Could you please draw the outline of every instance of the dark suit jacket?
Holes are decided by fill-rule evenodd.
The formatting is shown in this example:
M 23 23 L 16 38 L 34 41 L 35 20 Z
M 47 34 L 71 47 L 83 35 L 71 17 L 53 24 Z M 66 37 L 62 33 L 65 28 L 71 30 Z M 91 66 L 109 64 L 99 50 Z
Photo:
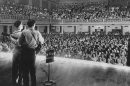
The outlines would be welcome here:
M 128 41 L 128 51 L 127 62 L 127 66 L 130 66 L 130 38 Z

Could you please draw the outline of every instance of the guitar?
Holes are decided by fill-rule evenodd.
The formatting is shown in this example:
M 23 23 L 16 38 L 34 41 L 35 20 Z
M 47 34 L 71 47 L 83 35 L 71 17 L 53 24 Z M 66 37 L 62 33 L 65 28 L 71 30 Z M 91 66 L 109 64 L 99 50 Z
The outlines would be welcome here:
M 17 41 L 20 35 L 20 32 L 22 31 L 17 31 L 11 34 L 6 34 L 8 33 L 2 35 L 8 37 L 9 40 L 7 41 L 9 41 L 16 45 L 18 44 Z

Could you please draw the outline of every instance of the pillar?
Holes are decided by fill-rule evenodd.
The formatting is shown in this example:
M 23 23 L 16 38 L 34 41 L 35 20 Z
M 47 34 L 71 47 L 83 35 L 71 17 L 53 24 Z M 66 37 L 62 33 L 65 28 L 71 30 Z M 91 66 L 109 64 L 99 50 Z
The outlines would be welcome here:
M 51 33 L 50 32 L 50 26 L 48 24 L 47 29 L 47 34 Z
M 105 36 L 107 34 L 106 31 L 106 26 L 104 26 L 104 30 Z
M 3 32 L 9 34 L 10 33 L 9 29 L 9 25 L 4 25 L 3 28 Z
M 40 26 L 37 26 L 37 30 L 38 30 L 41 31 L 39 30 Z
M 124 35 L 123 31 L 124 32 L 123 30 L 123 26 L 121 24 L 121 32 L 122 30 L 121 34 Z
M 74 26 L 74 34 L 77 34 L 76 26 Z
M 113 28 L 111 25 L 107 25 L 109 26 L 106 26 L 106 34 L 107 34 L 112 31 L 112 27 Z
M 11 26 L 7 25 L 7 32 L 9 35 L 10 31 L 10 27 Z
M 60 33 L 63 34 L 64 32 L 62 26 L 60 26 Z
M 44 27 L 43 31 L 46 35 L 47 33 L 48 26 L 44 26 Z
M 13 33 L 12 26 L 9 26 L 9 34 L 12 34 Z
M 91 34 L 91 28 L 92 27 L 88 26 L 88 32 L 90 36 Z
M 91 36 L 94 31 L 92 27 L 94 26 L 89 26 L 90 30 L 90 31 Z

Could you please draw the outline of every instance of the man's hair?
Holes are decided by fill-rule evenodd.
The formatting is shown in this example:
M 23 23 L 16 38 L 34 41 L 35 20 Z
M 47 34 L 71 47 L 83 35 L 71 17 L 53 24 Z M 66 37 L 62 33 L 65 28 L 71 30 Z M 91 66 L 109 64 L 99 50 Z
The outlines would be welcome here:
M 19 20 L 18 20 L 14 22 L 14 25 L 17 29 L 19 27 L 22 22 Z
M 35 20 L 31 19 L 29 19 L 27 23 L 28 27 L 30 27 L 35 26 L 33 25 L 37 22 Z

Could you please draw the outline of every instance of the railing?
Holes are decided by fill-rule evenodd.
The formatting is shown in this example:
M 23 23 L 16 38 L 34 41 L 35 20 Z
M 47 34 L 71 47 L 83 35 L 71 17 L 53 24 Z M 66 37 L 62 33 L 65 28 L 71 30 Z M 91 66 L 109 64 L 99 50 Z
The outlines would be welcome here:
M 93 19 L 89 20 L 81 19 L 63 19 L 63 22 L 65 23 L 69 23 L 72 22 L 70 23 L 77 22 L 84 22 L 82 23 L 89 22 L 119 22 L 126 21 L 130 21 L 130 18 L 118 18 L 114 19 Z
M 40 18 L 38 18 L 34 16 L 30 16 L 16 15 L 6 15 L 2 14 L 1 16 L 0 14 L 0 20 L 9 19 L 22 20 L 26 20 L 30 18 L 34 19 L 38 21 L 44 21 L 45 23 L 45 21 L 49 23 L 56 23 L 60 22 L 65 23 L 75 23 L 82 22 L 80 23 L 91 22 L 119 22 L 126 21 L 126 22 L 130 21 L 130 18 L 117 18 L 113 19 L 115 18 L 111 19 L 110 18 L 104 19 L 103 18 L 97 19 L 88 19 L 90 20 L 86 19 L 87 20 L 83 19 L 62 19 L 60 20 L 56 19 L 42 18 L 38 17 Z
M 24 20 L 29 19 L 29 16 L 16 15 L 0 15 L 0 19 L 17 19 L 18 20 L 19 19 Z
M 34 16 L 29 16 L 15 15 L 0 15 L 0 23 L 9 23 L 13 22 L 17 20 L 23 20 L 23 21 L 27 20 L 31 18 L 32 19 L 36 19 L 34 20 L 38 21 L 39 24 L 47 23 L 48 25 L 50 21 L 48 20 L 50 19 L 44 18 L 38 18 Z

